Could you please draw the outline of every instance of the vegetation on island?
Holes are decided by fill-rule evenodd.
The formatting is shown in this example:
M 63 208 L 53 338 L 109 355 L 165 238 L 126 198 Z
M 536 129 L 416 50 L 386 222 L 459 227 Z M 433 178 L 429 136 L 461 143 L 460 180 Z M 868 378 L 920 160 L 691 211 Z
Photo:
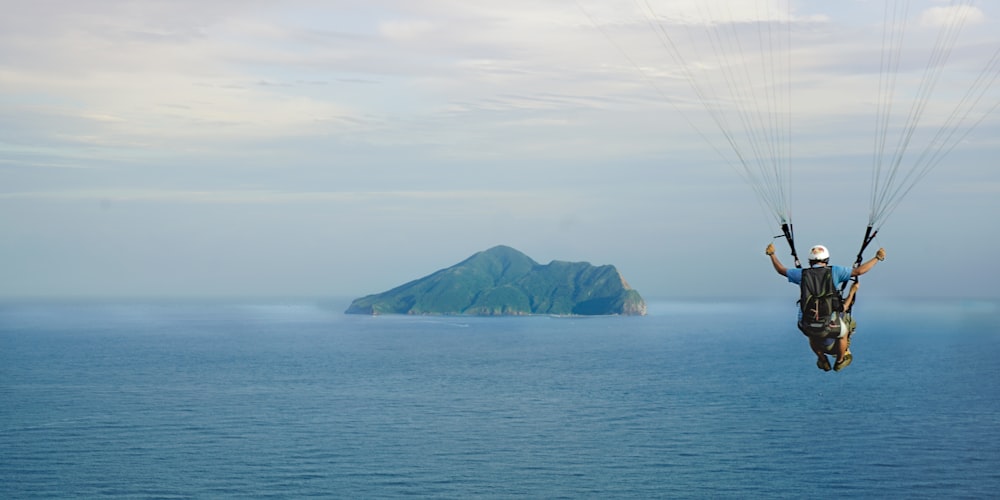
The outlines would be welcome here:
M 594 266 L 586 262 L 553 261 L 543 266 L 519 251 L 507 246 L 498 246 L 478 253 L 455 265 L 381 293 L 356 299 L 345 312 L 349 314 L 453 314 L 494 316 L 543 314 L 554 315 L 646 315 L 646 304 L 638 292 L 630 288 L 617 269 L 610 265 Z

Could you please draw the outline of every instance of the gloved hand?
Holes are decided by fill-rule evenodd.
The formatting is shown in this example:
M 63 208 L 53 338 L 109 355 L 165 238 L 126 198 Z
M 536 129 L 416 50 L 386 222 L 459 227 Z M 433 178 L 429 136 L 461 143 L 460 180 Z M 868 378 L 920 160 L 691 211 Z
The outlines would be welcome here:
M 880 261 L 884 261 L 885 259 L 886 253 L 884 249 L 885 248 L 881 248 L 877 251 L 876 256 L 876 258 Z
M 772 242 L 767 247 L 765 251 L 766 255 L 770 256 L 774 254 L 775 252 L 775 248 Z

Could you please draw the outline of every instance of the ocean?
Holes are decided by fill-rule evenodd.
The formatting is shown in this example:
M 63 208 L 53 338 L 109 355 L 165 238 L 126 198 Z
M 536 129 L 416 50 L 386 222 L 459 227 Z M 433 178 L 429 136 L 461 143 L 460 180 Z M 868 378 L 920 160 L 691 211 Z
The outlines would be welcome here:
M 1000 374 L 995 359 L 1000 351 L 1000 301 L 893 301 L 861 298 L 855 311 L 859 326 L 853 345 L 854 363 L 839 373 L 818 371 L 804 337 L 794 329 L 795 298 L 784 301 L 652 302 L 647 317 L 428 317 L 343 315 L 348 301 L 80 302 L 0 302 L 0 498 L 756 498 L 996 498 L 1000 493 Z

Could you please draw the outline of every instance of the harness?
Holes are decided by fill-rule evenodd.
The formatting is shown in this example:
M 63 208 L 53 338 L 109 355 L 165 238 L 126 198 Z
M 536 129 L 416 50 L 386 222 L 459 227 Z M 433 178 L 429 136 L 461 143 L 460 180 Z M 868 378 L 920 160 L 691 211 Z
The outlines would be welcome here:
M 794 232 L 792 224 L 788 223 L 782 223 L 781 228 L 783 234 L 775 236 L 775 238 L 784 236 L 790 248 L 795 267 L 801 269 L 802 266 L 797 254 L 794 243 Z M 863 253 L 878 234 L 878 229 L 877 231 L 870 224 L 866 229 L 862 244 L 852 268 L 857 268 L 863 263 Z M 838 297 L 842 298 L 847 285 L 847 280 L 840 286 Z M 855 294 L 855 299 L 844 313 L 850 313 L 857 299 Z M 852 276 L 849 281 L 855 283 L 859 283 L 859 276 Z

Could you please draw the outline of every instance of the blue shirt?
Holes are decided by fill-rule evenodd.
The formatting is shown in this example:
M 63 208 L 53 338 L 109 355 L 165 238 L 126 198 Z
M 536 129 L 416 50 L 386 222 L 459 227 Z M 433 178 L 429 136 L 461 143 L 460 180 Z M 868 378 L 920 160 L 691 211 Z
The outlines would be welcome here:
M 851 269 L 841 266 L 834 265 L 829 266 L 832 270 L 832 274 L 835 287 L 838 287 L 843 283 L 847 281 L 851 278 Z M 802 269 L 798 268 L 790 268 L 786 273 L 788 281 L 795 284 L 801 284 Z

